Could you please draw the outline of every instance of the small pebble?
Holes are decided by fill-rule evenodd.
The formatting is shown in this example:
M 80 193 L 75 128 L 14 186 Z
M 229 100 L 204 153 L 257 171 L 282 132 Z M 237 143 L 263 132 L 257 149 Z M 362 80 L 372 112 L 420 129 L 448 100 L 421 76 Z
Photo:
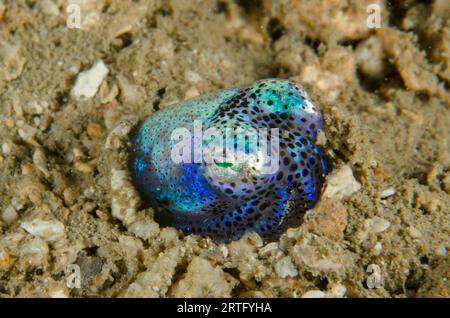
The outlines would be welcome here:
M 52 298 L 68 298 L 67 292 L 64 290 L 60 289 L 58 290 L 51 291 L 47 294 Z
M 2 41 L 0 44 L 0 80 L 10 81 L 16 79 L 21 75 L 26 61 L 24 57 L 20 53 L 20 46 L 18 45 L 6 43 Z M 0 15 L 4 15 L 1 11 Z M 0 5 L 0 11 L 2 10 Z
M 27 271 L 34 267 L 46 267 L 48 264 L 48 260 L 49 248 L 47 243 L 42 239 L 38 237 L 33 238 L 24 240 L 21 244 L 20 251 L 20 256 L 18 260 L 17 266 L 19 270 L 23 271 Z
M 22 175 L 27 175 L 33 172 L 34 171 L 34 167 L 33 164 L 29 163 L 25 163 L 22 167 Z
M 408 231 L 411 236 L 411 237 L 415 238 L 419 238 L 423 235 L 422 234 L 417 228 L 410 226 L 408 229 Z
M 391 196 L 395 194 L 396 192 L 395 188 L 391 187 L 387 189 L 386 189 L 382 191 L 381 191 L 379 195 L 380 199 L 384 199 Z
M 447 254 L 447 250 L 445 246 L 440 245 L 436 250 L 437 254 L 441 256 L 446 256 Z
M 346 165 L 335 171 L 327 178 L 327 184 L 325 189 L 323 193 L 323 197 L 326 197 L 338 199 L 338 200 L 348 196 L 360 190 L 361 186 L 359 182 L 357 182 L 353 175 L 352 169 L 347 165 Z
M 336 284 L 331 288 L 330 292 L 327 293 L 327 297 L 341 298 L 344 297 L 347 291 L 346 287 L 340 284 Z
M 18 213 L 16 211 L 12 206 L 7 206 L 3 211 L 1 215 L 1 219 L 7 224 L 11 224 L 15 222 L 19 217 Z
M 128 178 L 127 172 L 124 170 L 119 170 L 112 167 L 111 174 L 111 189 L 112 193 L 111 212 L 112 216 L 122 221 L 125 225 L 130 226 L 129 229 L 132 233 L 134 231 L 131 229 L 132 223 L 136 222 L 136 212 L 139 201 L 139 197 Z M 134 225 L 137 226 L 139 229 L 139 225 Z
M 76 260 L 75 264 L 79 265 L 82 277 L 84 279 L 92 277 L 96 275 L 101 272 L 103 266 L 103 262 L 102 258 L 95 256 L 96 257 L 88 256 L 81 256 Z
M 44 220 L 37 218 L 30 221 L 25 221 L 21 223 L 21 227 L 26 231 L 32 235 L 40 237 L 49 241 L 55 241 L 62 238 L 65 234 L 65 229 L 64 225 L 60 221 L 54 220 Z
M 298 275 L 298 272 L 295 266 L 292 261 L 292 259 L 290 256 L 286 256 L 277 262 L 274 266 L 275 271 L 279 277 L 283 278 L 290 277 L 294 277 Z
M 199 91 L 194 87 L 192 87 L 188 89 L 185 94 L 184 98 L 186 99 L 190 99 L 196 97 L 200 95 Z
M 19 136 L 26 142 L 36 147 L 39 147 L 39 145 L 36 141 L 35 138 L 36 132 L 37 134 L 37 129 L 34 127 L 24 124 L 18 131 Z
M 103 133 L 103 129 L 102 128 L 99 124 L 91 123 L 90 123 L 87 128 L 86 131 L 89 137 L 91 138 L 95 138 L 97 139 L 101 137 Z
M 302 295 L 301 298 L 323 298 L 327 295 L 325 293 L 319 290 L 310 290 Z
M 107 221 L 111 220 L 111 215 L 108 213 L 99 209 L 98 208 L 95 212 L 96 216 L 100 218 L 102 220 Z
M 65 189 L 64 189 L 63 193 L 63 197 L 65 202 L 67 205 L 71 205 L 75 202 L 76 198 L 76 195 L 73 189 L 69 187 Z
M 13 197 L 11 201 L 11 205 L 18 211 L 20 211 L 24 210 L 25 206 L 25 202 L 17 197 Z
M 73 156 L 77 159 L 82 158 L 84 157 L 84 153 L 79 149 L 78 148 L 74 148 L 73 151 Z
M 111 102 L 117 97 L 119 93 L 119 89 L 117 85 L 113 84 L 111 88 L 107 85 L 107 82 L 103 82 L 101 86 L 100 85 L 99 94 L 100 100 L 102 104 L 106 104 Z
M 141 97 L 137 86 L 130 80 L 124 76 L 119 74 L 117 77 L 120 93 L 121 100 L 127 103 L 133 103 L 138 102 Z
M 7 251 L 8 250 L 2 249 L 4 250 L 0 250 L 0 271 L 6 271 L 10 269 L 13 266 L 17 259 L 18 258 Z
M 80 73 L 77 78 L 73 87 L 70 93 L 72 97 L 79 98 L 91 98 L 95 96 L 101 84 L 109 71 L 108 69 L 102 60 L 98 60 L 90 69 Z
M 262 239 L 257 233 L 253 232 L 248 237 L 249 242 L 256 247 L 258 247 L 258 248 L 263 246 L 263 241 Z
M 314 209 L 314 213 L 311 219 L 305 225 L 309 230 L 326 237 L 331 240 L 338 241 L 342 239 L 344 230 L 347 224 L 347 211 L 344 205 L 339 201 L 334 199 L 328 198 L 323 198 L 319 202 Z
M 375 215 L 375 217 L 371 219 L 367 219 L 365 222 L 366 228 L 367 228 L 372 232 L 376 234 L 384 231 L 388 228 L 389 228 L 391 223 L 388 221 L 379 217 L 376 217 Z
M 5 122 L 6 127 L 10 128 L 14 128 L 15 126 L 15 121 L 12 119 L 6 119 Z
M 58 16 L 60 12 L 58 7 L 53 1 L 49 0 L 42 0 L 36 3 L 39 9 L 43 13 L 48 16 Z
M 92 173 L 93 172 L 95 168 L 93 165 L 77 160 L 74 164 L 75 169 L 83 173 L 88 174 Z
M 3 143 L 1 149 L 2 147 L 2 151 L 5 156 L 6 156 L 10 153 L 11 149 L 10 145 L 7 143 Z
M 373 255 L 375 256 L 379 256 L 381 253 L 383 249 L 383 246 L 381 242 L 377 242 L 373 248 Z
M 271 242 L 266 245 L 259 250 L 259 256 L 262 257 L 263 257 L 274 251 L 276 251 L 280 248 L 278 248 L 278 243 L 276 242 Z
M 186 71 L 184 74 L 187 81 L 191 82 L 192 83 L 197 83 L 201 81 L 202 80 L 201 76 L 197 73 L 193 71 Z
M 47 160 L 44 152 L 41 148 L 37 148 L 33 154 L 33 162 L 36 168 L 47 178 L 49 178 L 50 174 L 50 173 L 47 168 Z

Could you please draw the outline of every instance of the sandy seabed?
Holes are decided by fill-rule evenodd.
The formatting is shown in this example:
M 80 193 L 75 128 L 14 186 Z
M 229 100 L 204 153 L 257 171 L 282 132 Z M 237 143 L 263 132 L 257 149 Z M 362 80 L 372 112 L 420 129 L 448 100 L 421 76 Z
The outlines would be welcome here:
M 390 7 L 386 1 L 200 0 L 155 1 L 71 0 L 0 0 L 0 296 L 27 297 L 133 296 L 154 297 L 449 297 L 449 277 L 450 137 L 450 4 L 446 0 L 436 0 L 426 3 L 408 0 Z M 324 126 L 318 140 L 334 164 L 317 207 L 305 214 L 303 225 L 289 229 L 275 242 L 265 242 L 255 233 L 225 245 L 197 235 L 186 235 L 170 227 L 161 227 L 153 219 L 153 210 L 144 207 L 132 185 L 127 167 L 130 131 L 139 120 L 168 105 L 222 88 L 237 86 L 270 77 L 288 78 L 303 84 L 324 117 Z M 381 28 L 367 28 L 367 5 L 377 3 L 381 13 Z M 68 27 L 67 4 L 76 3 L 81 10 L 80 29 Z M 71 286 L 66 273 L 75 264 L 80 271 L 80 286 Z

